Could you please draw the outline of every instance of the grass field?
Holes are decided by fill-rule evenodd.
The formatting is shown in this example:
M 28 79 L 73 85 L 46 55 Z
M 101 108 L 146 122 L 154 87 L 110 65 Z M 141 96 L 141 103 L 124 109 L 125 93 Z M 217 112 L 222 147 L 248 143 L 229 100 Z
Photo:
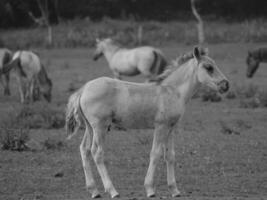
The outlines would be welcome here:
M 267 122 L 267 112 L 265 107 L 251 108 L 243 108 L 240 103 L 245 97 L 239 97 L 231 99 L 224 97 L 221 102 L 204 102 L 199 98 L 194 98 L 188 106 L 186 113 L 177 132 L 176 145 L 176 175 L 179 188 L 182 192 L 181 200 L 206 199 L 229 200 L 240 199 L 267 199 Z M 33 151 L 14 151 L 0 150 L 0 199 L 86 199 L 91 198 L 85 188 L 85 181 L 79 151 L 79 146 L 82 136 L 82 132 L 70 141 L 65 141 L 66 136 L 63 128 L 40 128 L 29 130 L 29 140 L 36 142 L 37 148 Z M 146 199 L 143 184 L 148 164 L 152 138 L 152 130 L 130 130 L 128 131 L 111 131 L 107 138 L 106 161 L 113 183 L 121 195 L 120 199 L 137 200 Z M 93 49 L 80 48 L 76 49 L 37 49 L 53 81 L 53 102 L 51 106 L 63 111 L 68 97 L 74 89 L 78 88 L 86 82 L 100 76 L 112 76 L 103 58 L 97 62 L 92 61 Z M 266 63 L 262 65 L 252 80 L 248 80 L 245 76 L 245 59 L 248 49 L 257 47 L 257 44 L 230 43 L 232 44 L 218 44 L 208 45 L 210 54 L 230 81 L 232 86 L 232 91 L 255 84 L 259 89 L 264 90 L 267 84 L 267 70 Z M 2 126 L 9 114 L 15 112 L 19 109 L 19 95 L 15 83 L 12 83 L 12 97 L 0 96 L 0 108 L 1 114 L 0 121 Z M 157 191 L 156 199 L 170 199 L 166 184 L 166 174 L 165 163 L 161 160 L 158 170 L 156 179 Z M 162 47 L 168 58 L 173 58 L 185 51 L 191 50 L 192 47 L 178 44 Z M 94 166 L 94 174 L 104 199 L 109 199 L 108 195 L 103 193 L 103 187 Z M 143 81 L 143 77 L 125 78 L 131 81 Z

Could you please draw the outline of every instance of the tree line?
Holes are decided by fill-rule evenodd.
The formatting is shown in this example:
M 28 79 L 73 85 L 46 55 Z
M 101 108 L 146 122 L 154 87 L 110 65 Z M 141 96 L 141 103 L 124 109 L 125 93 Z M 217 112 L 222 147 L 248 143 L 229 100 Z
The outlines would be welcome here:
M 193 18 L 190 6 L 190 0 L 0 0 L 0 28 L 21 27 L 26 27 L 34 25 L 46 15 L 50 23 L 55 24 L 59 23 L 62 20 L 70 20 L 76 18 L 89 18 L 95 21 L 103 19 L 103 17 L 108 17 L 118 19 L 151 20 L 158 20 L 162 21 L 175 20 L 185 20 Z M 207 18 L 216 19 L 220 18 L 232 20 L 242 20 L 257 17 L 267 17 L 267 0 L 196 0 L 196 6 L 201 15 Z

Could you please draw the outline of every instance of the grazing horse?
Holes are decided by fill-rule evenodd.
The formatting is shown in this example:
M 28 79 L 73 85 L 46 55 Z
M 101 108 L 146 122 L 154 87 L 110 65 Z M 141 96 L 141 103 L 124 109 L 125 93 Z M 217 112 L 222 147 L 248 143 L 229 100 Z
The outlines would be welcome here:
M 26 103 L 35 101 L 39 99 L 41 93 L 45 99 L 49 102 L 51 101 L 52 83 L 48 76 L 46 71 L 44 67 L 41 63 L 39 56 L 34 53 L 30 51 L 18 51 L 14 54 L 11 62 L 5 66 L 4 71 L 6 73 L 13 69 L 14 69 L 18 83 L 21 100 L 21 103 Z
M 260 62 L 267 62 L 267 48 L 260 48 L 252 51 L 248 51 L 248 54 L 246 59 L 247 67 L 247 76 L 248 78 L 252 78 L 257 69 L 258 69 Z
M 108 38 L 102 40 L 96 39 L 96 50 L 93 59 L 96 60 L 103 55 L 104 55 L 107 61 L 110 68 L 117 79 L 121 79 L 121 75 L 130 76 L 134 76 L 140 74 L 144 75 L 148 81 L 156 75 L 160 74 L 164 71 L 167 64 L 166 58 L 160 50 L 152 47 L 147 46 L 130 49 L 122 48 L 116 44 L 112 39 Z
M 0 49 L 0 81 L 3 86 L 4 90 L 4 95 L 10 95 L 9 80 L 9 73 L 3 73 L 3 69 L 4 65 L 5 65 L 11 61 L 12 57 L 12 52 L 9 50 L 5 48 L 1 48 L 3 49 Z
M 75 134 L 82 120 L 86 127 L 84 136 L 80 146 L 80 151 L 85 175 L 86 185 L 93 198 L 100 197 L 100 194 L 96 186 L 91 169 L 90 157 L 92 156 L 102 180 L 106 192 L 110 194 L 112 198 L 119 196 L 119 194 L 114 187 L 104 163 L 104 148 L 105 137 L 111 126 L 115 126 L 131 129 L 147 129 L 154 128 L 154 135 L 149 165 L 144 184 L 147 196 L 151 197 L 155 196 L 154 177 L 157 164 L 163 152 L 164 152 L 167 168 L 167 183 L 173 197 L 179 196 L 180 193 L 176 186 L 175 171 L 175 142 L 174 138 L 178 123 L 185 111 L 186 105 L 198 88 L 202 84 L 222 93 L 226 92 L 229 88 L 229 83 L 225 76 L 221 73 L 216 64 L 210 57 L 200 52 L 199 48 L 195 47 L 191 57 L 187 57 L 179 67 L 174 67 L 165 74 L 165 78 L 161 77 L 154 83 L 134 83 L 103 77 L 90 81 L 70 97 L 67 108 L 66 117 L 66 128 L 68 134 Z

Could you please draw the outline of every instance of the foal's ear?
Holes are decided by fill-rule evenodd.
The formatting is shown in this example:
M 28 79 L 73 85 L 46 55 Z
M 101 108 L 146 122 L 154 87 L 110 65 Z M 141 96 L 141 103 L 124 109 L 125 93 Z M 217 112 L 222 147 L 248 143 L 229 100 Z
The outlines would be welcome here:
M 195 46 L 193 51 L 193 55 L 195 59 L 199 62 L 199 61 L 201 57 L 201 53 L 198 47 L 196 46 Z

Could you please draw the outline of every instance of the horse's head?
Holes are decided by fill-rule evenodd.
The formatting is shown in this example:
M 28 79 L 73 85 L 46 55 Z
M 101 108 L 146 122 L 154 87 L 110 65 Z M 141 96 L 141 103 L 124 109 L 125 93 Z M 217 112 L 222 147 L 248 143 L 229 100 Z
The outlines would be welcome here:
M 51 79 L 50 80 L 47 76 L 46 83 L 41 85 L 40 89 L 41 93 L 47 102 L 51 102 L 52 96 L 52 87 L 53 85 Z
M 101 57 L 104 53 L 105 50 L 107 46 L 113 42 L 112 39 L 108 38 L 101 40 L 97 38 L 96 41 L 96 49 L 94 54 L 93 59 L 96 60 Z
M 197 73 L 197 78 L 199 82 L 221 93 L 224 93 L 228 91 L 229 87 L 229 82 L 219 69 L 216 64 L 215 61 L 206 55 L 202 56 L 199 48 L 195 46 L 193 53 L 194 58 L 196 61 L 198 66 Z
M 255 58 L 255 56 L 253 56 L 253 53 L 249 51 L 246 59 L 247 67 L 247 76 L 248 78 L 252 78 L 254 74 L 258 68 L 259 67 L 259 63 L 260 63 L 258 59 Z

